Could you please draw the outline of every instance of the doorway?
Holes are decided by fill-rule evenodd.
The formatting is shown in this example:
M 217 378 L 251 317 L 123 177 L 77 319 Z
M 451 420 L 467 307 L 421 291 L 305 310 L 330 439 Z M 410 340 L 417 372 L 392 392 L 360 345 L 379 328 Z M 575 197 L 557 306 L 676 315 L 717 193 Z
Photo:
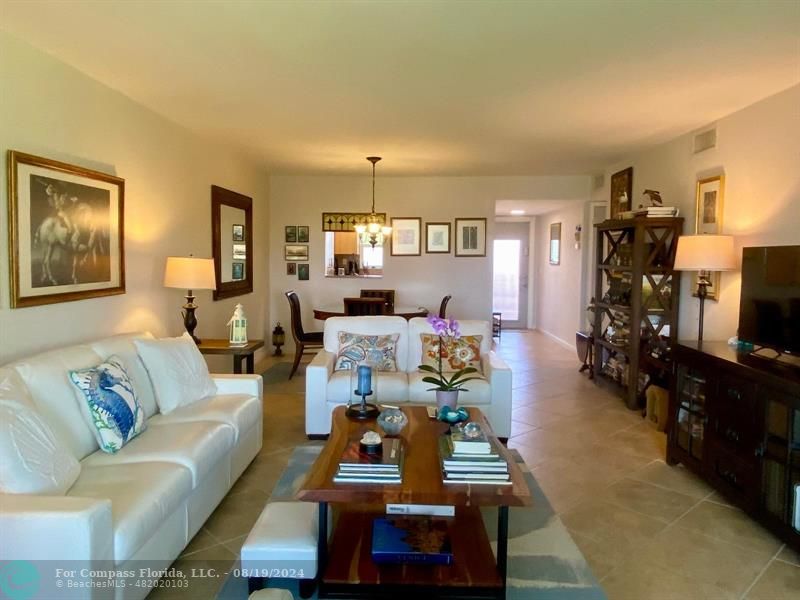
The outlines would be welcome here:
M 493 246 L 493 311 L 502 313 L 502 328 L 519 329 L 528 328 L 528 309 L 529 287 L 528 265 L 529 245 L 529 222 L 496 222 Z

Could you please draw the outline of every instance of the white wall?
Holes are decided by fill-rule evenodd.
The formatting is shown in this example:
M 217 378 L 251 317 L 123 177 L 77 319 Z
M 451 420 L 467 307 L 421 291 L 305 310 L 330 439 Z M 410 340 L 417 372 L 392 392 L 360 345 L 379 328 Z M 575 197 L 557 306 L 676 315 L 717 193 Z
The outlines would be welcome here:
M 800 84 L 717 121 L 717 146 L 712 149 L 693 155 L 693 132 L 612 165 L 605 173 L 605 184 L 596 197 L 608 200 L 610 174 L 633 165 L 633 205 L 638 205 L 643 190 L 649 188 L 661 191 L 665 205 L 678 206 L 684 219 L 684 233 L 694 233 L 695 187 L 697 179 L 721 173 L 725 175 L 723 218 L 723 233 L 735 235 L 738 253 L 743 246 L 800 244 Z M 706 302 L 704 330 L 706 340 L 725 340 L 736 334 L 741 284 L 740 273 L 722 273 L 720 302 Z M 691 274 L 684 273 L 681 284 L 679 339 L 697 339 L 698 299 L 691 297 Z
M 495 201 L 502 199 L 565 199 L 586 198 L 589 192 L 589 177 L 381 177 L 379 169 L 376 181 L 376 211 L 387 213 L 389 217 L 421 217 L 423 225 L 429 221 L 454 221 L 456 217 L 486 217 L 488 224 L 487 256 L 483 258 L 456 258 L 452 252 L 448 255 L 424 254 L 418 257 L 392 257 L 386 252 L 383 279 L 341 279 L 324 277 L 324 249 L 321 212 L 368 212 L 371 200 L 371 177 L 276 176 L 270 177 L 271 279 L 271 314 L 284 325 L 289 324 L 289 306 L 283 294 L 290 289 L 298 290 L 303 308 L 303 321 L 306 329 L 322 329 L 322 323 L 313 321 L 312 309 L 321 305 L 341 305 L 343 296 L 359 295 L 360 288 L 392 288 L 397 290 L 396 305 L 418 304 L 437 311 L 443 295 L 453 295 L 447 313 L 458 318 L 489 319 L 492 305 L 492 281 L 491 242 L 493 234 Z M 287 276 L 283 254 L 285 225 L 310 225 L 310 281 L 298 281 L 297 276 Z
M 574 347 L 575 331 L 583 327 L 582 273 L 585 250 L 585 240 L 579 250 L 574 247 L 575 241 L 574 237 L 575 227 L 580 224 L 586 230 L 584 203 L 567 206 L 557 211 L 537 216 L 535 240 L 536 250 L 536 327 L 565 346 Z M 549 262 L 550 224 L 561 222 L 561 247 L 560 264 L 552 266 Z
M 268 204 L 269 182 L 265 172 L 212 142 L 200 138 L 59 61 L 6 34 L 0 32 L 0 80 L 4 89 L 0 98 L 0 150 L 13 149 L 110 173 L 125 179 L 125 242 L 127 294 L 122 295 L 13 310 L 9 308 L 7 193 L 6 169 L 1 174 L 2 204 L 0 208 L 0 363 L 50 348 L 126 331 L 149 330 L 158 335 L 179 335 L 183 329 L 179 310 L 184 301 L 180 290 L 165 289 L 161 284 L 166 255 L 211 256 L 210 187 L 214 183 L 254 198 L 255 264 L 254 294 L 213 303 L 211 291 L 197 291 L 199 337 L 227 337 L 225 324 L 236 302 L 243 302 L 250 320 L 249 333 L 252 338 L 265 336 L 268 319 Z M 230 360 L 218 360 L 211 367 L 230 370 Z

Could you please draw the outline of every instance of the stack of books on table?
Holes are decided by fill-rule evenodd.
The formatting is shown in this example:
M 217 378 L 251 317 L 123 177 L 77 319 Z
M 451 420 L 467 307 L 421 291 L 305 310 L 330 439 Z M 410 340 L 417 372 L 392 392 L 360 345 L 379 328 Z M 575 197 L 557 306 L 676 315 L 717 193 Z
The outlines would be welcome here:
M 496 446 L 497 442 L 490 440 L 484 436 L 477 438 L 465 438 L 458 428 L 453 427 L 450 434 L 441 436 L 439 442 L 440 459 L 442 464 L 443 482 L 458 484 L 478 484 L 511 485 L 507 462 L 502 456 Z
M 351 440 L 346 447 L 339 462 L 338 470 L 333 479 L 334 483 L 353 483 L 396 484 L 402 483 L 402 470 L 404 454 L 403 444 L 401 438 L 384 438 L 382 442 L 382 452 L 377 454 L 371 454 L 361 450 L 359 439 Z
M 635 216 L 644 216 L 654 218 L 672 217 L 677 215 L 678 211 L 676 207 L 662 206 L 651 206 L 634 211 Z

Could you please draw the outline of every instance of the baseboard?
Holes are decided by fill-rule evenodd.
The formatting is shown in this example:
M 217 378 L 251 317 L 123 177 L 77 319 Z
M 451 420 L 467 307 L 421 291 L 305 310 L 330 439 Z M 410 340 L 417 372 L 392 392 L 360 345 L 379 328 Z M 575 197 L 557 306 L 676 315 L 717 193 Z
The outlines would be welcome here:
M 536 330 L 545 335 L 563 347 L 571 350 L 576 352 L 576 346 L 572 343 L 566 341 L 560 338 L 552 333 L 540 328 Z

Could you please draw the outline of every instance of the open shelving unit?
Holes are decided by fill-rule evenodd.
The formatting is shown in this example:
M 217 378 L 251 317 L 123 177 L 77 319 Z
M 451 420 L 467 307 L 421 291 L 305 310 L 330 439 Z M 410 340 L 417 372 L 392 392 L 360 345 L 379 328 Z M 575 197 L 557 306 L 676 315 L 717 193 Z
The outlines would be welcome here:
M 629 408 L 636 409 L 642 405 L 645 390 L 655 376 L 667 377 L 671 368 L 670 351 L 676 341 L 680 290 L 680 273 L 673 269 L 677 240 L 683 230 L 683 217 L 662 218 L 638 217 L 624 220 L 611 219 L 597 224 L 594 333 L 594 373 L 596 383 L 608 382 L 620 393 Z

